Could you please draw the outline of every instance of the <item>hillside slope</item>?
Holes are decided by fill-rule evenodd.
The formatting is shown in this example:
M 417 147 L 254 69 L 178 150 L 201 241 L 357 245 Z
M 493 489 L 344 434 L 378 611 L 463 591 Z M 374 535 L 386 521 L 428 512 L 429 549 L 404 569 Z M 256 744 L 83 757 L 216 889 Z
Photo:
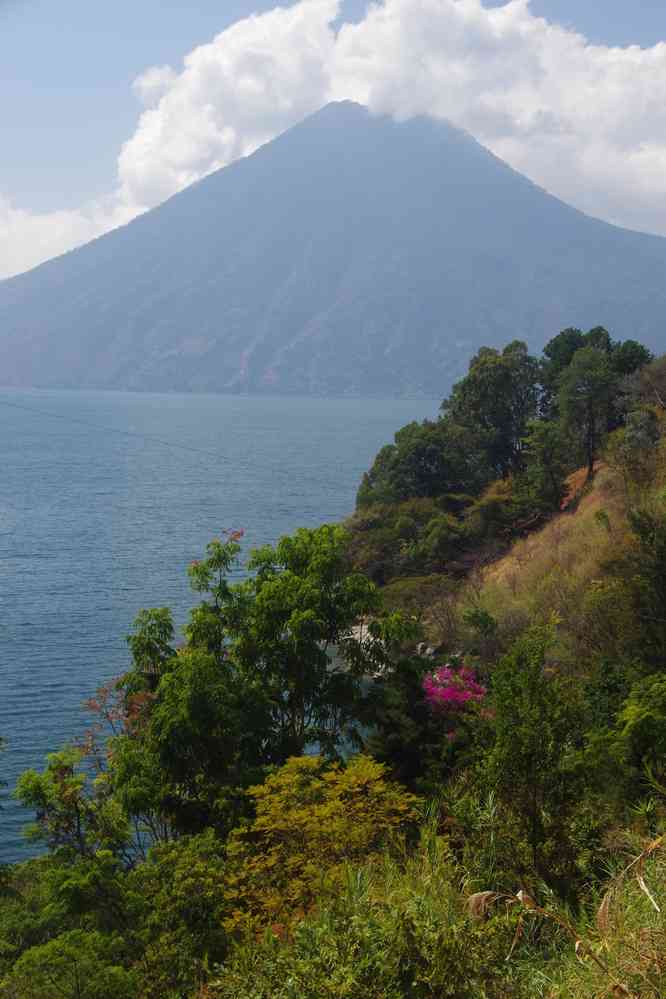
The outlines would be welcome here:
M 655 350 L 660 347 L 666 303 L 666 239 L 621 230 L 588 217 L 548 195 L 456 128 L 421 118 L 399 124 L 347 102 L 330 105 L 248 157 L 204 179 L 128 225 L 28 273 L 0 283 L 0 384 L 162 390 L 262 391 L 325 394 L 420 394 L 441 396 L 480 344 L 499 344 L 518 336 L 538 348 L 561 327 L 603 324 L 619 335 L 633 335 Z

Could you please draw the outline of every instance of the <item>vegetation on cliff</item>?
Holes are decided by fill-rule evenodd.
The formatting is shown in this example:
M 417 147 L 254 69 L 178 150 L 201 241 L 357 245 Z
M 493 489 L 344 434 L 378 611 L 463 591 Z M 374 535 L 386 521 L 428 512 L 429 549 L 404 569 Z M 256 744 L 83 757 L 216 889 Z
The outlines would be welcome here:
M 133 667 L 90 703 L 95 723 L 79 742 L 51 755 L 42 771 L 24 773 L 15 792 L 36 814 L 31 834 L 47 848 L 40 857 L 4 870 L 0 882 L 0 993 L 12 999 L 77 999 L 398 997 L 659 997 L 666 993 L 663 910 L 666 889 L 666 545 L 666 358 L 654 359 L 633 339 L 618 343 L 600 328 L 562 331 L 537 359 L 519 342 L 479 352 L 433 422 L 405 427 L 379 455 L 360 487 L 357 510 L 348 525 L 306 530 L 250 554 L 247 579 L 229 581 L 241 550 L 237 533 L 214 541 L 188 572 L 200 600 L 179 640 L 168 608 L 141 611 L 129 641 Z

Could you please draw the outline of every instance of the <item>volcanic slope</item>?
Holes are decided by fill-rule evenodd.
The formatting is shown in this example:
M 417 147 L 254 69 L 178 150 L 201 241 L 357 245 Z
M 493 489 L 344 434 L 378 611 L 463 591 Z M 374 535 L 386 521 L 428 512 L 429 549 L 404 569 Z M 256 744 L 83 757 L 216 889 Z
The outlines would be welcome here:
M 346 101 L 329 105 L 251 155 L 205 178 L 141 217 L 83 247 L 0 284 L 0 385 L 377 395 L 418 394 L 442 396 L 480 345 L 499 345 L 518 337 L 538 349 L 562 327 L 605 325 L 618 337 L 635 337 L 656 350 L 665 348 L 666 239 L 620 229 L 586 216 L 554 198 L 503 163 L 465 133 L 445 123 L 420 118 L 399 123 Z

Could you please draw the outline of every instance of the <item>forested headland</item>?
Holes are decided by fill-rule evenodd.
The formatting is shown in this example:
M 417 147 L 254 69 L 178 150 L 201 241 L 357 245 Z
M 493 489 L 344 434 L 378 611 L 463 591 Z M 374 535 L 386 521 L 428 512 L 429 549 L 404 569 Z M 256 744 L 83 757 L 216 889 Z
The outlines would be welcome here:
M 379 454 L 360 485 L 355 511 L 346 524 L 301 531 L 249 554 L 246 579 L 231 581 L 244 547 L 240 530 L 213 540 L 187 571 L 198 600 L 181 635 L 167 607 L 140 611 L 128 640 L 132 667 L 89 702 L 91 725 L 74 745 L 56 748 L 41 770 L 24 773 L 13 792 L 36 816 L 28 834 L 42 849 L 35 859 L 0 869 L 0 995 L 13 999 L 335 999 L 492 999 L 658 997 L 666 995 L 666 621 L 666 356 L 655 358 L 636 339 L 616 340 L 599 328 L 561 331 L 536 358 L 521 341 L 479 351 L 433 421 L 407 425 Z

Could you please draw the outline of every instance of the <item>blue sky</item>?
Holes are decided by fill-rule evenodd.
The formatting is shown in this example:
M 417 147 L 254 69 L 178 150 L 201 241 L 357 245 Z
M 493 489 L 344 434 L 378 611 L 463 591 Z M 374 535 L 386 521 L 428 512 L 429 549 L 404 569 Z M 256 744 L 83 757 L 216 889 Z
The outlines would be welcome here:
M 535 14 L 574 28 L 584 34 L 593 42 L 621 46 L 632 44 L 651 46 L 666 38 L 666 6 L 662 0 L 533 0 L 531 7 Z M 501 0 L 487 6 L 502 6 Z
M 178 76 L 184 56 L 239 20 L 274 7 L 270 0 L 204 0 L 187 5 L 165 0 L 115 0 L 112 4 L 83 0 L 0 0 L 1 131 L 0 202 L 22 213 L 77 212 L 94 199 L 106 198 L 118 184 L 120 147 L 138 133 L 142 107 L 132 82 L 150 67 L 171 66 Z M 548 165 L 553 143 L 543 135 L 540 147 L 532 141 L 530 155 L 518 144 L 520 94 L 517 90 L 511 115 L 517 120 L 505 136 L 462 103 L 432 113 L 453 118 L 505 158 L 543 184 L 582 207 L 628 225 L 662 230 L 643 220 L 638 208 L 623 215 L 621 184 L 626 192 L 631 180 L 606 179 L 605 199 L 586 201 L 585 179 L 594 185 L 592 161 L 602 150 L 577 151 L 579 188 L 565 178 L 559 188 Z M 598 46 L 653 46 L 666 37 L 666 0 L 531 0 L 528 13 L 516 18 L 527 22 L 531 13 L 580 32 Z M 387 0 L 401 15 L 404 35 L 410 32 L 411 13 L 439 3 L 442 8 L 473 7 L 478 0 Z M 0 210 L 0 275 L 21 268 L 25 255 L 16 264 L 4 263 L 12 240 L 21 240 L 22 215 L 5 228 Z M 177 181 L 156 183 L 154 197 L 144 199 L 144 208 L 204 171 L 199 152 L 196 167 L 177 171 Z M 545 89 L 541 107 L 532 110 L 532 119 L 564 121 L 575 95 L 562 98 L 562 107 L 551 109 L 549 92 Z M 654 90 L 654 60 L 644 60 L 635 71 L 645 75 L 640 92 L 633 87 L 640 113 L 646 112 L 647 95 Z M 384 84 L 374 87 L 377 109 L 411 114 L 402 97 L 391 102 Z M 273 133 L 254 129 L 245 137 L 239 125 L 233 156 L 242 154 Z M 344 0 L 343 21 L 363 21 L 366 0 Z M 631 87 L 632 60 L 625 58 L 625 78 L 607 83 L 609 88 Z M 63 237 L 62 248 L 81 240 L 89 231 L 76 219 L 76 237 Z M 632 123 L 621 122 L 622 139 L 613 154 L 620 161 Z M 653 138 L 644 130 L 635 148 L 646 150 Z M 660 68 L 656 78 L 664 87 L 659 99 L 666 105 L 666 78 Z M 652 158 L 648 168 L 655 175 L 666 160 Z M 148 144 L 148 155 L 163 156 L 152 137 Z M 45 239 L 43 254 L 62 244 Z M 511 40 L 506 46 L 507 67 L 514 56 Z M 227 160 L 211 155 L 208 170 Z M 500 0 L 485 0 L 485 7 L 502 7 Z M 428 101 L 413 113 L 431 113 Z M 482 88 L 483 64 L 475 64 Z M 611 72 L 612 59 L 607 57 L 603 73 Z M 330 4 L 331 0 L 309 0 L 313 4 Z M 504 84 L 497 78 L 496 90 L 499 95 Z M 606 134 L 619 131 L 611 122 Z M 301 104 L 294 100 L 293 118 Z M 314 88 L 311 104 L 318 103 Z M 367 80 L 358 91 L 362 97 Z

